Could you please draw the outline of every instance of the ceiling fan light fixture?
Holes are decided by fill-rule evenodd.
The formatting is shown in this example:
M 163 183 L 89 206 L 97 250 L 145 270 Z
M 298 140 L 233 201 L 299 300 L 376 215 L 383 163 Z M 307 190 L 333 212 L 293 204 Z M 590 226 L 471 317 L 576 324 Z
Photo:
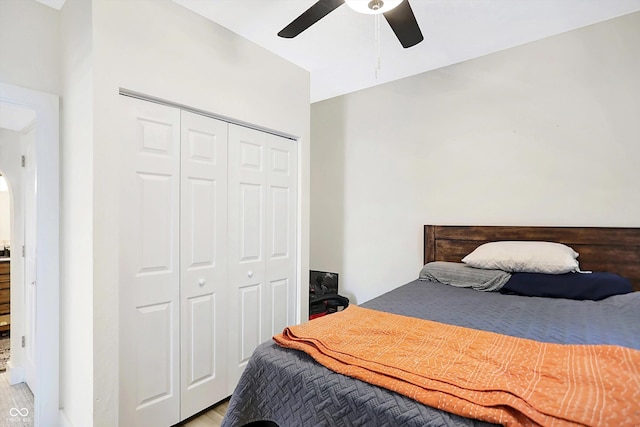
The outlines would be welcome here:
M 360 13 L 369 14 L 378 14 L 385 13 L 393 9 L 403 2 L 405 0 L 345 0 L 345 3 L 351 8 L 356 11 Z

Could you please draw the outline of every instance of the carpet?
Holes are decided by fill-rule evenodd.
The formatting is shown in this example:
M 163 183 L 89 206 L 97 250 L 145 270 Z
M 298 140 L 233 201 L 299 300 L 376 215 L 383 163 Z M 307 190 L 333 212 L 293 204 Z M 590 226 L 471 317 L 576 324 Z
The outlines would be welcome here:
M 6 369 L 6 364 L 9 359 L 10 355 L 10 339 L 11 338 L 8 337 L 4 338 L 0 338 L 0 371 L 5 371 Z

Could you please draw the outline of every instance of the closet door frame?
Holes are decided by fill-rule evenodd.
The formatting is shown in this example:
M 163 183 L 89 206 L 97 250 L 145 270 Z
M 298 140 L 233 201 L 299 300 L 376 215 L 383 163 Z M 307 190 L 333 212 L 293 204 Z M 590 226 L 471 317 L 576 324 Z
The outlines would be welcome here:
M 125 250 L 127 237 L 135 234 L 135 228 L 128 223 L 132 220 L 125 210 L 128 203 L 143 203 L 142 198 L 130 194 L 124 198 L 121 194 L 120 221 L 120 282 L 119 317 L 121 338 L 120 343 L 120 412 L 119 419 L 121 424 L 134 425 L 171 425 L 189 417 L 197 406 L 190 406 L 181 401 L 182 391 L 192 385 L 185 381 L 185 370 L 190 369 L 179 361 L 189 357 L 184 348 L 184 335 L 189 333 L 184 331 L 184 321 L 187 311 L 187 298 L 197 298 L 202 302 L 213 294 L 217 294 L 215 299 L 227 299 L 225 322 L 219 322 L 211 328 L 218 329 L 217 338 L 227 335 L 226 341 L 228 346 L 225 356 L 212 361 L 209 366 L 219 366 L 218 361 L 224 365 L 224 357 L 228 367 L 223 373 L 219 368 L 215 367 L 213 377 L 220 378 L 226 377 L 227 391 L 222 398 L 231 394 L 243 369 L 234 368 L 233 358 L 239 355 L 239 340 L 233 337 L 235 333 L 240 331 L 239 299 L 235 287 L 229 286 L 226 298 L 220 290 L 205 292 L 205 298 L 195 297 L 188 297 L 182 288 L 182 281 L 194 281 L 181 274 L 185 263 L 182 247 L 182 236 L 186 231 L 179 229 L 183 226 L 181 218 L 185 213 L 181 200 L 177 204 L 178 214 L 174 229 L 170 233 L 172 241 L 176 242 L 171 248 L 171 266 L 164 269 L 179 277 L 178 294 L 163 297 L 163 302 L 147 302 L 143 305 L 124 295 L 127 281 L 139 274 L 127 259 L 131 251 Z M 180 153 L 177 160 L 177 172 L 173 169 L 170 175 L 177 173 L 177 194 L 179 201 L 184 189 L 184 180 L 182 174 L 180 156 L 185 156 L 181 143 L 180 126 L 182 125 L 180 115 L 192 115 L 204 118 L 223 121 L 229 129 L 235 127 L 261 134 L 265 139 L 262 155 L 263 161 L 274 162 L 267 157 L 273 154 L 270 149 L 271 145 L 278 146 L 279 142 L 294 148 L 287 155 L 292 167 L 288 172 L 294 184 L 289 190 L 294 196 L 285 210 L 287 217 L 295 222 L 295 227 L 290 230 L 286 240 L 287 256 L 293 257 L 293 261 L 286 270 L 286 280 L 279 274 L 270 278 L 267 273 L 268 268 L 258 268 L 243 272 L 252 283 L 260 282 L 259 301 L 269 303 L 268 309 L 260 307 L 258 311 L 259 327 L 254 331 L 256 343 L 265 342 L 284 325 L 293 324 L 303 320 L 298 317 L 303 310 L 301 296 L 305 294 L 302 282 L 300 236 L 301 213 L 300 206 L 301 201 L 299 183 L 300 179 L 298 142 L 295 138 L 287 136 L 278 136 L 269 131 L 240 122 L 236 122 L 226 117 L 221 117 L 199 110 L 132 92 L 121 90 L 124 111 L 128 102 L 140 102 L 152 109 L 168 109 L 178 114 L 178 122 L 171 120 L 171 133 L 175 138 L 175 131 L 178 130 L 178 149 Z M 135 352 L 121 350 L 127 346 L 136 347 L 136 340 L 127 335 L 133 327 L 127 320 L 133 316 L 133 310 L 145 309 L 150 312 L 163 305 L 172 321 L 167 323 L 165 341 L 169 346 L 166 352 L 173 363 L 172 367 L 164 377 L 165 390 L 153 396 L 141 399 L 134 406 L 122 400 L 135 398 L 136 393 L 140 396 L 140 387 L 133 385 L 126 379 L 138 375 L 138 369 L 131 366 L 132 359 L 136 357 Z M 273 226 L 274 217 L 279 216 L 271 212 L 261 219 L 260 257 L 264 263 L 270 257 L 281 258 L 283 254 L 272 241 L 273 233 L 267 237 L 269 226 Z M 227 196 L 228 205 L 225 210 L 227 231 L 224 239 L 219 239 L 217 245 L 226 248 L 219 253 L 233 256 L 233 247 L 230 214 L 229 208 L 233 197 L 228 191 Z M 260 197 L 263 205 L 269 207 L 273 197 L 268 180 L 262 180 L 263 192 Z M 233 283 L 231 261 L 226 259 L 226 275 L 227 284 Z M 123 167 L 125 171 L 132 160 L 123 152 Z M 211 372 L 190 383 L 204 383 L 203 379 L 212 377 Z M 127 194 L 130 190 L 126 184 L 120 183 L 121 193 Z M 155 409 L 151 402 L 163 402 L 164 409 Z M 211 394 L 209 404 L 217 403 L 218 396 Z M 227 168 L 227 189 L 232 184 Z M 159 384 L 157 376 L 150 376 L 150 381 Z M 151 119 L 147 122 L 161 124 L 162 120 Z M 228 135 L 225 148 L 229 149 L 231 142 Z M 273 309 L 279 303 L 287 310 Z M 146 369 L 142 361 L 138 360 L 137 366 Z M 253 350 L 247 347 L 245 352 L 249 357 Z M 220 326 L 228 327 L 223 333 L 219 331 Z M 145 333 L 137 332 L 137 338 L 144 337 Z M 209 278 L 204 278 L 205 285 L 211 282 Z M 231 162 L 227 151 L 227 166 Z M 220 257 L 215 263 L 225 263 Z M 147 328 L 148 335 L 153 335 L 152 330 Z M 199 277 L 196 281 L 200 287 L 201 281 Z M 222 220 L 222 213 L 216 218 Z M 151 365 L 156 366 L 157 359 Z M 126 138 L 126 131 L 121 134 Z M 281 154 L 284 150 L 276 149 Z M 155 152 L 156 157 L 162 154 Z M 150 151 L 157 149 L 152 146 Z M 270 166 L 264 163 L 265 168 Z M 280 185 L 279 189 L 286 188 Z M 139 292 L 133 291 L 139 296 Z

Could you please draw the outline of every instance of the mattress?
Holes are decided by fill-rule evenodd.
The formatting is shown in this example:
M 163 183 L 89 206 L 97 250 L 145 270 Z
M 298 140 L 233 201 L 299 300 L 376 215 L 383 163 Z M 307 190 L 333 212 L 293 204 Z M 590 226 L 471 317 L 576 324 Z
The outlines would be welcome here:
M 249 362 L 231 399 L 223 426 L 241 426 L 252 421 L 267 420 L 277 423 L 280 427 L 293 426 L 484 426 L 491 424 L 458 416 L 423 405 L 409 398 L 367 383 L 335 373 L 317 363 L 304 353 L 279 347 L 272 341 L 258 346 Z M 619 345 L 640 350 L 640 338 L 637 333 L 637 326 L 640 322 L 640 292 L 615 296 L 599 301 L 585 301 L 515 296 L 454 287 L 427 281 L 414 281 L 363 304 L 367 308 L 546 342 L 580 344 L 606 344 Z

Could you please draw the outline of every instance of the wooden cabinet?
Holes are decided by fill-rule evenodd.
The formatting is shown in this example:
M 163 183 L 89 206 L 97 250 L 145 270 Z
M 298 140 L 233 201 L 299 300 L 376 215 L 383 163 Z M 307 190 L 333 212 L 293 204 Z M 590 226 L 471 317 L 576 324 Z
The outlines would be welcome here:
M 0 261 L 0 332 L 9 331 L 10 327 L 10 261 Z

